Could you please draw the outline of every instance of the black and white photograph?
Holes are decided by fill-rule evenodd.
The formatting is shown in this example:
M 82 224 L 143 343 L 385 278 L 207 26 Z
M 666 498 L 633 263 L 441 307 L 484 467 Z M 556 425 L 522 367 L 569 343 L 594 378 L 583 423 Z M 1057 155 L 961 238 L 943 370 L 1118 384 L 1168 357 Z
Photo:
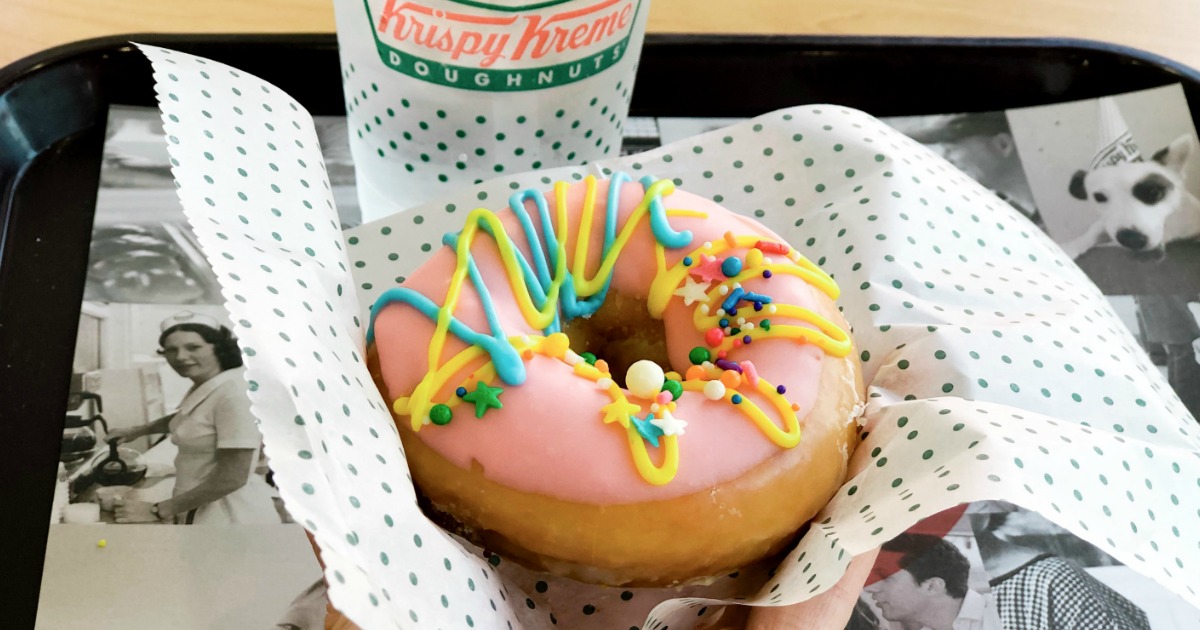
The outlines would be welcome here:
M 85 302 L 82 308 L 71 391 L 60 456 L 66 501 L 55 507 L 52 523 L 279 524 L 290 520 L 272 486 L 269 469 L 261 451 L 261 438 L 246 398 L 240 349 L 225 322 L 224 308 L 214 305 L 176 305 Z
M 1200 145 L 1182 89 L 1177 85 L 1096 99 L 1034 108 L 1007 110 L 1009 124 L 1045 229 L 1106 294 L 1200 292 L 1200 197 Z
M 1001 111 L 989 112 L 887 118 L 881 119 L 890 126 L 923 145 L 996 194 L 1040 227 L 1044 227 L 1005 113 Z
M 980 502 L 972 505 L 969 520 L 989 581 L 996 608 L 1004 627 L 1034 630 L 1061 630 L 1069 628 L 1119 628 L 1123 630 L 1182 628 L 1194 627 L 1196 613 L 1188 604 L 1153 581 L 1124 566 L 1093 545 L 1076 537 L 1037 513 L 1002 502 Z
M 1108 296 L 1109 303 L 1125 325 L 1135 336 L 1153 363 L 1157 367 L 1193 417 L 1200 417 L 1200 294 L 1150 294 L 1119 296 Z
M 880 553 L 846 630 L 908 630 L 915 627 L 933 630 L 998 630 L 1001 626 L 992 602 L 986 574 L 963 505 L 926 519 L 882 546 Z
M 85 294 L 86 301 L 173 304 L 220 304 L 219 286 L 186 221 L 177 197 L 158 109 L 119 106 L 111 108 L 107 124 Z M 316 117 L 315 123 L 343 228 L 353 227 L 361 222 L 344 117 Z

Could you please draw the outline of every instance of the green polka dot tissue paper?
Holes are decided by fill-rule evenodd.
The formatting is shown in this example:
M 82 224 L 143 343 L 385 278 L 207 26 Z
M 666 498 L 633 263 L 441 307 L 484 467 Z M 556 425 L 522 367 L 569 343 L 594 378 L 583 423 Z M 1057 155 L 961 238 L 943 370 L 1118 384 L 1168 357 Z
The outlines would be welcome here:
M 258 79 L 212 61 L 144 46 L 152 62 L 180 199 L 219 279 L 246 356 L 252 401 L 287 509 L 313 533 L 324 552 L 333 603 L 364 628 L 698 627 L 725 604 L 782 605 L 805 600 L 833 586 L 852 557 L 878 546 L 924 517 L 969 500 L 1004 499 L 1037 511 L 1187 599 L 1200 604 L 1200 430 L 1098 291 L 1052 242 L 1009 206 L 926 149 L 863 113 L 836 106 L 796 106 L 646 153 L 588 165 L 501 177 L 341 234 L 309 116 L 290 97 Z M 868 387 L 861 420 L 866 437 L 852 457 L 852 474 L 794 549 L 774 569 L 741 571 L 708 584 L 661 590 L 593 587 L 525 570 L 510 560 L 482 551 L 430 524 L 418 508 L 397 432 L 364 363 L 365 307 L 409 276 L 476 207 L 503 208 L 514 192 L 619 172 L 661 178 L 762 222 L 835 277 Z

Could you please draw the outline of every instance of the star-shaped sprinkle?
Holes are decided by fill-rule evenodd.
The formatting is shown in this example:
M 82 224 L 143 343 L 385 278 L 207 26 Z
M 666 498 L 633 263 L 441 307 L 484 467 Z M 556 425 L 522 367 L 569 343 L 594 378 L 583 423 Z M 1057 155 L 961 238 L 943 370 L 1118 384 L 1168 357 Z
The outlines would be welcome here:
M 707 291 L 709 286 L 709 282 L 698 282 L 689 276 L 685 278 L 685 285 L 675 290 L 672 295 L 683 297 L 685 306 L 690 306 L 695 302 L 703 302 L 707 301 Z
M 485 412 L 492 408 L 500 409 L 504 405 L 499 401 L 498 397 L 504 390 L 500 387 L 490 387 L 483 381 L 478 381 L 477 386 L 475 390 L 464 395 L 462 399 L 475 404 L 475 412 L 476 418 L 482 418 Z
M 671 415 L 669 410 L 663 409 L 660 418 L 649 421 L 665 435 L 681 435 L 685 433 L 684 429 L 688 423 Z
M 721 268 L 724 259 L 719 259 L 707 254 L 702 254 L 700 262 L 693 267 L 688 269 L 689 274 L 697 277 L 706 282 L 711 282 L 715 280 L 722 280 L 726 277 Z
M 655 447 L 659 447 L 659 438 L 664 434 L 663 430 L 654 424 L 652 413 L 648 413 L 645 419 L 638 418 L 633 415 L 632 420 L 636 429 L 641 436 Z
M 628 428 L 631 417 L 640 411 L 640 407 L 625 400 L 615 400 L 601 409 L 603 415 L 603 419 L 606 424 L 614 422 L 618 423 L 624 428 Z

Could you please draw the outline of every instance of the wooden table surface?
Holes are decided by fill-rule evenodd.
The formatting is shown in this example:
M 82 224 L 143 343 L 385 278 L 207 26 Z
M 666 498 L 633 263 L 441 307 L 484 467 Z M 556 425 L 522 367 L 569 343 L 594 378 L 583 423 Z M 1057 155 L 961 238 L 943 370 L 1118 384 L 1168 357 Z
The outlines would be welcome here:
M 723 33 L 1012 37 L 1074 37 L 1111 42 L 1155 53 L 1200 69 L 1200 3 L 1195 0 L 1011 0 L 911 0 L 904 2 L 885 0 L 652 0 L 648 30 L 661 33 Z M 80 0 L 68 3 L 43 0 L 0 0 L 0 66 L 56 45 L 99 36 L 128 33 L 247 32 L 334 32 L 333 0 L 190 0 L 186 2 L 146 2 L 142 0 Z

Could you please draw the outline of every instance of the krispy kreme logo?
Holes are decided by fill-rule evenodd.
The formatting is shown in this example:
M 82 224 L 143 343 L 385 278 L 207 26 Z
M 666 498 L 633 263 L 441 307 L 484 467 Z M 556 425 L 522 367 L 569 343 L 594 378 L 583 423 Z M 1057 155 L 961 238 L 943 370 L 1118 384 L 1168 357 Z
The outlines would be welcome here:
M 502 91 L 538 90 L 570 83 L 599 74 L 622 59 L 630 42 L 641 0 L 604 0 L 548 2 L 533 6 L 512 8 L 475 2 L 441 3 L 436 7 L 409 0 L 384 0 L 375 11 L 368 0 L 366 4 L 379 54 L 383 64 L 406 75 L 432 83 L 473 90 Z

